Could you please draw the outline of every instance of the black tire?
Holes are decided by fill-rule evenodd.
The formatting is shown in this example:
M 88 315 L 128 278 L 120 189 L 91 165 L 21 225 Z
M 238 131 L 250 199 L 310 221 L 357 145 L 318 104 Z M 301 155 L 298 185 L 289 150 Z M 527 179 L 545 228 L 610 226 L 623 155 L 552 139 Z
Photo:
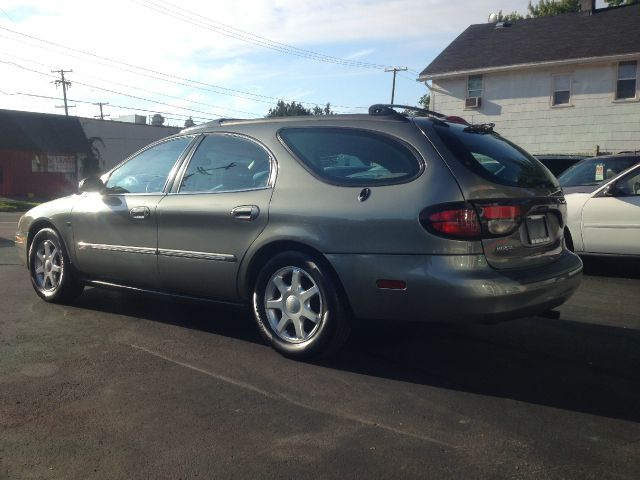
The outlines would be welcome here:
M 56 303 L 66 303 L 72 301 L 82 293 L 84 286 L 76 280 L 64 244 L 55 230 L 51 228 L 43 228 L 37 232 L 32 241 L 29 250 L 29 269 L 32 286 L 38 295 L 47 302 Z
M 277 351 L 285 356 L 296 359 L 325 358 L 337 352 L 347 339 L 351 329 L 350 316 L 331 272 L 320 260 L 302 252 L 290 251 L 277 254 L 261 268 L 254 286 L 252 298 L 254 315 L 262 338 Z M 286 309 L 293 305 L 291 310 L 280 310 L 274 307 L 267 311 L 266 302 L 274 294 L 278 295 L 273 279 L 282 272 L 285 285 L 291 277 L 289 288 L 293 288 L 293 273 L 299 269 L 300 298 L 294 295 L 290 289 L 288 295 L 295 297 L 292 301 L 284 294 L 278 299 L 271 301 L 278 302 Z M 275 323 L 279 318 L 296 311 L 298 305 L 297 316 L 303 320 L 298 323 L 300 330 L 296 330 L 293 319 L 283 321 L 289 324 L 278 333 Z M 318 322 L 314 323 L 305 317 L 307 311 L 317 314 Z M 314 284 L 318 291 L 310 300 L 303 300 L 305 295 L 312 290 Z M 289 339 L 300 332 L 304 333 L 297 339 Z M 287 272 L 291 270 L 290 278 Z

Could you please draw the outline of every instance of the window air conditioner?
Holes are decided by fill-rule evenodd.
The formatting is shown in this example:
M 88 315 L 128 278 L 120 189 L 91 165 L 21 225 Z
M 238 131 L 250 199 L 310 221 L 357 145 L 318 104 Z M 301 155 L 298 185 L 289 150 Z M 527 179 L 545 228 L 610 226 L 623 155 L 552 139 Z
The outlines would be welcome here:
M 465 104 L 465 108 L 479 108 L 481 104 L 481 98 L 479 97 L 470 97 L 466 99 Z

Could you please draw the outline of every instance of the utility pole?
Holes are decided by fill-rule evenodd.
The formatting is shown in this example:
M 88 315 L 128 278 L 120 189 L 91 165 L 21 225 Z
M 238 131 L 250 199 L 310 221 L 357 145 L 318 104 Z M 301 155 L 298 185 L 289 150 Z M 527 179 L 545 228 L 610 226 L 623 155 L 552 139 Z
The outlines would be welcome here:
M 109 103 L 98 102 L 92 104 L 95 105 L 99 106 L 100 111 L 100 115 L 99 116 L 100 120 L 104 120 L 105 115 L 106 116 L 111 116 L 108 114 L 103 114 L 103 106 L 108 105 L 109 105 Z M 98 118 L 98 116 L 94 116 L 94 118 Z
M 391 104 L 395 103 L 394 102 L 395 88 L 396 79 L 396 75 L 398 71 L 406 71 L 409 69 L 406 67 L 393 67 L 391 68 L 385 68 L 384 72 L 393 72 L 393 80 L 392 87 L 391 100 Z
M 68 116 L 68 109 L 69 107 L 67 103 L 67 88 L 71 86 L 71 82 L 65 79 L 65 73 L 72 73 L 73 70 L 66 71 L 61 69 L 62 70 L 52 70 L 51 73 L 58 73 L 62 76 L 60 80 L 54 80 L 55 86 L 62 85 L 63 89 L 64 107 L 65 111 L 65 115 Z M 55 108 L 63 108 L 58 106 Z M 74 108 L 74 105 L 70 106 Z

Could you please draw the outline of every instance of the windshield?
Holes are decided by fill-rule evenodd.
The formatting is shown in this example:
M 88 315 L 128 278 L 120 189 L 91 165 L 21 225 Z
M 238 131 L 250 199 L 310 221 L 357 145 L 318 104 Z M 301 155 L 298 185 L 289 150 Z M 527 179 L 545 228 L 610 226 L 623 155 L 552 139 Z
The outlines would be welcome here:
M 562 187 L 589 186 L 595 186 L 615 176 L 624 170 L 640 162 L 640 157 L 597 157 L 585 160 L 578 163 L 561 174 L 558 178 Z
M 508 141 L 496 133 L 488 126 L 468 126 L 451 123 L 434 122 L 434 129 L 452 153 L 455 158 L 479 175 L 493 182 L 505 185 L 520 187 L 557 187 L 557 180 L 539 161 L 516 145 Z

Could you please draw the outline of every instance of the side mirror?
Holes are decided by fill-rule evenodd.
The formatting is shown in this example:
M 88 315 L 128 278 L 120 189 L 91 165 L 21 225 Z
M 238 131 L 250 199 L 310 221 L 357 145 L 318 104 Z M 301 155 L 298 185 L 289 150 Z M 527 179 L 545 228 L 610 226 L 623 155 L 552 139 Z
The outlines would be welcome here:
M 90 192 L 102 192 L 105 190 L 105 186 L 103 182 L 99 178 L 95 177 L 89 177 L 84 179 L 79 182 L 78 191 L 79 193 Z
M 622 196 L 622 193 L 615 183 L 609 185 L 603 189 L 600 195 L 606 197 L 615 197 Z

